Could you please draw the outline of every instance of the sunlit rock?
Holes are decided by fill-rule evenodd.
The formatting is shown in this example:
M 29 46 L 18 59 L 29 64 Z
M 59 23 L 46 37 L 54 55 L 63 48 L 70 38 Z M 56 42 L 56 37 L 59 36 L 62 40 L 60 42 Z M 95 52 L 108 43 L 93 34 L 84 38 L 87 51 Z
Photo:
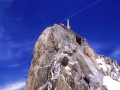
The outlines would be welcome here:
M 88 45 L 87 40 L 73 32 L 69 26 L 69 24 L 67 27 L 62 24 L 56 24 L 53 26 L 49 27 L 45 29 L 38 39 L 35 45 L 34 50 L 34 56 L 31 65 L 26 85 L 25 90 L 108 90 L 109 86 L 106 86 L 109 84 L 104 83 L 104 77 L 107 76 L 113 80 L 117 81 L 116 82 L 120 81 L 120 69 L 118 65 L 117 61 L 114 61 L 110 58 L 103 55 L 99 55 Z M 116 90 L 120 90 L 120 89 L 116 89 Z

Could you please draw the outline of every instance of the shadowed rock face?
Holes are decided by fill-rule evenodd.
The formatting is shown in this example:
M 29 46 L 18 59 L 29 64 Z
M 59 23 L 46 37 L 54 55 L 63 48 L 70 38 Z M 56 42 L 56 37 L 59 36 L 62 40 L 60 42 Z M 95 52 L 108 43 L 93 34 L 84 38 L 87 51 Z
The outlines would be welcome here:
M 97 55 L 94 50 L 90 47 L 85 39 L 81 37 L 76 34 L 71 30 L 65 27 L 64 25 L 60 24 L 59 25 L 55 24 L 54 26 L 46 28 L 40 36 L 37 41 L 34 48 L 34 56 L 31 65 L 29 73 L 28 78 L 26 85 L 25 90 L 107 90 L 103 84 L 103 72 L 105 72 L 106 71 L 101 71 L 101 69 L 98 62 L 97 61 L 98 58 L 103 57 L 98 55 Z M 106 58 L 104 58 L 108 64 L 111 61 Z M 117 62 L 115 60 L 115 66 L 118 66 Z

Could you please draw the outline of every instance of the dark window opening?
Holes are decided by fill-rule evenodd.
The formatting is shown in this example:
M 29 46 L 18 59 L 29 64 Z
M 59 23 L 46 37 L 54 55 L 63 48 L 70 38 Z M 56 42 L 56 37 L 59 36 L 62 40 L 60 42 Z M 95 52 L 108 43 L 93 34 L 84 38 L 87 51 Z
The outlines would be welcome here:
M 82 40 L 82 38 L 77 35 L 76 36 L 76 42 L 80 45 L 83 43 L 81 42 Z
M 88 85 L 89 83 L 89 82 L 88 78 L 85 77 L 83 78 Z

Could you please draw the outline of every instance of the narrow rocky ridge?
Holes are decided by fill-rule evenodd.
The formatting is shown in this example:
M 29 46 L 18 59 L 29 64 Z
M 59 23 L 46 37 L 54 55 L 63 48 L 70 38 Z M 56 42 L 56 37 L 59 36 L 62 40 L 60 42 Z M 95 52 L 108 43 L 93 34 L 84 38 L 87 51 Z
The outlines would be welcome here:
M 25 90 L 108 90 L 107 86 L 103 85 L 103 77 L 105 76 L 109 76 L 114 80 L 120 82 L 120 68 L 118 65 L 117 61 L 113 61 L 110 57 L 106 57 L 102 55 L 98 55 L 88 44 L 87 40 L 73 32 L 70 28 L 68 28 L 62 24 L 56 24 L 52 26 L 45 29 L 38 39 L 35 45 L 34 50 L 34 56 L 31 65 L 26 85 Z

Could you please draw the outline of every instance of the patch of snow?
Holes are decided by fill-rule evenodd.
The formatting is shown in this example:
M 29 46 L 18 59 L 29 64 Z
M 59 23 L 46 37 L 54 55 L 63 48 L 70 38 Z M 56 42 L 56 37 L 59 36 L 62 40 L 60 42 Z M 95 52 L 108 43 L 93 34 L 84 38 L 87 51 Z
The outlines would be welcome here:
M 48 90 L 51 90 L 52 89 L 52 85 L 49 80 L 48 85 Z
M 58 48 L 61 48 L 62 47 L 62 43 L 61 41 L 58 45 Z
M 75 61 L 69 61 L 70 64 L 73 65 L 79 62 Z
M 111 66 L 107 64 L 106 65 L 106 66 L 109 72 L 111 70 Z
M 72 65 L 77 64 L 75 63 L 79 63 L 74 59 L 76 58 L 71 57 L 67 58 L 69 59 L 69 63 Z
M 54 75 L 53 71 L 52 73 L 52 68 L 51 70 L 52 78 Z
M 119 69 L 114 65 L 116 64 L 113 65 L 116 71 L 118 72 Z
M 103 81 L 103 85 L 107 86 L 108 90 L 120 90 L 120 82 L 118 82 L 114 80 L 109 76 L 104 76 Z
M 54 61 L 54 65 L 56 65 L 56 61 Z
M 47 87 L 48 83 L 47 81 L 46 83 L 42 85 L 42 86 L 37 89 L 39 90 L 43 90 Z
M 68 66 L 65 66 L 65 69 L 69 71 L 72 69 Z
M 120 81 L 120 77 L 119 76 L 118 81 Z
M 71 75 L 71 71 L 70 73 L 71 69 L 69 66 L 65 66 L 65 73 L 69 75 Z
M 105 71 L 108 71 L 103 57 L 101 59 L 99 56 L 97 60 L 96 58 L 96 60 L 100 67 L 101 68 Z
M 70 48 L 67 46 L 66 46 L 64 48 L 66 51 L 70 51 Z
M 55 74 L 59 74 L 61 70 L 60 65 L 59 63 L 56 65 Z
M 117 74 L 115 72 L 111 72 L 112 75 L 116 77 L 117 77 Z

